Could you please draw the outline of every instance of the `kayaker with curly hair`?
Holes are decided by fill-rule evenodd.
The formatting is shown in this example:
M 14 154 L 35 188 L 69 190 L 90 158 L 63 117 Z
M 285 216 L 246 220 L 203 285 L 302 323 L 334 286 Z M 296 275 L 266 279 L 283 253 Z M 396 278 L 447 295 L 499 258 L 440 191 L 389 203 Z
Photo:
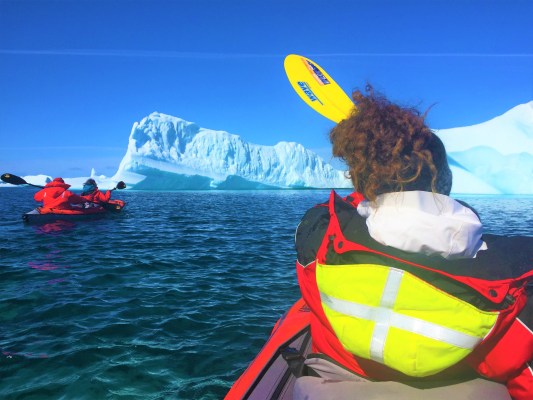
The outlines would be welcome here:
M 526 287 L 533 277 L 533 238 L 483 235 L 482 224 L 476 211 L 467 204 L 451 198 L 452 177 L 443 143 L 425 123 L 425 117 L 415 109 L 396 105 L 367 85 L 367 92 L 355 91 L 352 96 L 355 104 L 353 113 L 330 131 L 333 155 L 345 161 L 355 192 L 343 199 L 333 191 L 328 201 L 307 211 L 296 231 L 297 273 L 302 296 L 311 310 L 311 331 L 314 350 L 320 357 L 308 357 L 307 365 L 312 370 L 317 358 L 348 370 L 357 376 L 370 380 L 408 382 L 413 385 L 479 376 L 505 384 L 514 400 L 533 399 L 533 373 L 528 364 L 533 358 L 533 334 Z
M 374 201 L 378 195 L 385 193 L 417 190 L 434 192 L 447 195 L 451 192 L 452 178 L 443 143 L 425 124 L 424 119 L 415 109 L 404 109 L 391 103 L 384 97 L 375 93 L 369 86 L 370 96 L 365 96 L 359 91 L 354 92 L 354 99 L 359 111 L 351 117 L 340 122 L 330 133 L 333 155 L 342 159 L 349 167 L 349 174 L 355 189 L 369 200 Z

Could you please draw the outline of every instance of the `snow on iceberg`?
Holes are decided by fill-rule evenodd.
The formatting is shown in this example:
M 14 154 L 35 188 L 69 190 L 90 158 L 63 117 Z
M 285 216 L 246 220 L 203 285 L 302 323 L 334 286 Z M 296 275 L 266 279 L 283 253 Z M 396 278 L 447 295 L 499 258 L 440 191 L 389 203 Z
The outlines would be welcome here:
M 454 178 L 452 189 L 452 193 L 483 194 L 533 194 L 533 100 L 528 103 L 518 105 L 502 115 L 477 125 L 447 129 L 435 130 L 436 134 L 444 141 Z
M 133 125 L 129 139 L 127 151 L 115 175 L 109 178 L 91 171 L 91 175 L 102 188 L 114 187 L 119 180 L 125 181 L 129 188 L 150 190 L 257 189 L 282 188 L 348 188 L 352 187 L 344 172 L 336 169 L 314 153 L 295 143 L 282 142 L 272 146 L 262 146 L 249 143 L 234 134 L 202 128 L 195 124 L 175 117 L 155 112 Z M 516 106 L 502 115 L 477 125 L 448 129 L 434 130 L 445 144 L 454 178 L 452 189 L 453 194 L 533 194 L 533 101 Z M 44 175 L 24 176 L 29 183 L 43 185 L 53 177 Z M 74 189 L 81 189 L 85 178 L 64 178 Z M 13 187 L 1 182 L 0 187 Z
M 238 136 L 227 132 L 202 128 L 195 124 L 176 117 L 155 112 L 134 124 L 130 136 L 127 151 L 113 180 L 124 180 L 131 188 L 152 190 L 199 189 L 256 189 L 279 188 L 349 188 L 352 184 L 342 171 L 335 169 L 316 154 L 299 144 L 291 142 L 281 142 L 273 146 L 265 146 L 248 143 Z

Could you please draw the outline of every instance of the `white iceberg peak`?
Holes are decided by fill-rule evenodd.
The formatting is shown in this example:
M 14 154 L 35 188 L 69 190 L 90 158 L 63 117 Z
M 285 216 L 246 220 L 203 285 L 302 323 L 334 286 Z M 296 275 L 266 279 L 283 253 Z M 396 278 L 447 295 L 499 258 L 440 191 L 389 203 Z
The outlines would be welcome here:
M 324 188 L 352 188 L 351 181 L 345 177 L 345 172 L 336 169 L 313 152 L 294 142 L 280 142 L 272 146 L 264 146 L 247 142 L 237 135 L 223 131 L 203 128 L 194 123 L 164 113 L 154 112 L 134 123 L 131 130 L 127 150 L 115 175 L 111 178 L 98 176 L 94 167 L 89 174 L 102 187 L 114 187 L 119 180 L 125 181 L 129 188 L 155 190 L 190 189 Z M 533 100 L 513 108 L 501 115 L 490 120 L 476 125 L 448 129 L 434 130 L 444 142 L 454 177 L 452 194 L 533 194 Z M 42 185 L 53 178 L 46 175 L 33 175 L 24 177 L 30 183 Z M 77 178 L 63 177 L 74 188 L 80 188 L 87 177 Z M 11 185 L 0 182 L 0 187 L 7 187 Z
M 344 175 L 343 171 L 336 170 L 314 153 L 306 149 L 300 144 L 292 142 L 280 142 L 273 146 L 258 145 L 244 141 L 240 136 L 223 131 L 203 128 L 194 123 L 168 115 L 155 112 L 133 125 L 129 140 L 128 150 L 121 163 L 115 178 L 128 175 L 129 179 L 135 178 L 135 182 L 128 183 L 145 188 L 161 188 L 161 178 L 157 171 L 161 171 L 167 174 L 165 181 L 168 189 L 183 188 L 198 188 L 198 185 L 207 188 L 258 188 L 262 187 L 285 188 L 313 188 L 350 187 L 350 182 Z
M 533 194 L 533 100 L 515 107 L 501 115 L 485 122 L 471 126 L 439 130 L 435 131 L 445 144 L 454 177 L 453 192 L 460 193 Z

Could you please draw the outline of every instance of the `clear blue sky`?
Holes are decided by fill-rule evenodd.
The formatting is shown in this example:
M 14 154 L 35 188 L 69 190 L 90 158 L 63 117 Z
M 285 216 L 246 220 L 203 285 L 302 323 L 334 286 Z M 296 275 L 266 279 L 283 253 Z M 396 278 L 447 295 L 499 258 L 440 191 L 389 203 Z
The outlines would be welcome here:
M 229 131 L 252 143 L 272 145 L 280 141 L 296 141 L 326 157 L 329 153 L 327 134 L 333 124 L 307 107 L 289 85 L 283 67 L 284 56 L 293 53 L 308 56 L 324 68 L 349 93 L 369 82 L 393 100 L 424 109 L 436 102 L 429 116 L 430 126 L 440 129 L 481 123 L 533 98 L 533 1 L 525 0 L 117 0 L 0 0 L 0 171 L 23 175 L 40 173 L 70 177 L 87 176 L 94 165 L 98 174 L 113 175 L 125 153 L 132 124 L 154 111 L 174 115 L 206 128 Z

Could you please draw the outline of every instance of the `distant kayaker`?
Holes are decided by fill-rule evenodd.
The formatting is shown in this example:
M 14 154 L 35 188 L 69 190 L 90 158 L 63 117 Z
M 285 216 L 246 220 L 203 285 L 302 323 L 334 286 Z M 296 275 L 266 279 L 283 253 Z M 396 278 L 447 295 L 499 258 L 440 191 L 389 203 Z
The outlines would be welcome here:
M 57 177 L 45 185 L 43 189 L 34 194 L 34 199 L 37 201 L 43 203 L 43 207 L 47 208 L 62 209 L 71 209 L 77 205 L 83 204 L 86 200 L 80 196 L 68 190 L 71 185 L 65 183 L 61 177 Z
M 95 180 L 90 178 L 84 183 L 81 196 L 87 201 L 93 203 L 106 203 L 110 200 L 111 196 L 111 191 L 107 190 L 104 194 L 100 191 Z
M 529 365 L 533 358 L 532 299 L 527 297 L 526 286 L 533 278 L 533 237 L 482 235 L 482 225 L 476 212 L 468 204 L 451 199 L 452 176 L 443 143 L 425 124 L 425 117 L 416 110 L 395 105 L 368 86 L 366 94 L 356 90 L 352 96 L 357 109 L 330 131 L 333 155 L 346 161 L 355 192 L 343 199 L 333 191 L 328 201 L 307 211 L 296 231 L 297 273 L 302 295 L 312 312 L 311 329 L 314 351 L 322 356 L 306 362 L 311 370 L 316 360 L 329 362 L 370 380 L 409 382 L 432 382 L 478 375 L 505 384 L 514 400 L 533 399 L 533 371 Z

